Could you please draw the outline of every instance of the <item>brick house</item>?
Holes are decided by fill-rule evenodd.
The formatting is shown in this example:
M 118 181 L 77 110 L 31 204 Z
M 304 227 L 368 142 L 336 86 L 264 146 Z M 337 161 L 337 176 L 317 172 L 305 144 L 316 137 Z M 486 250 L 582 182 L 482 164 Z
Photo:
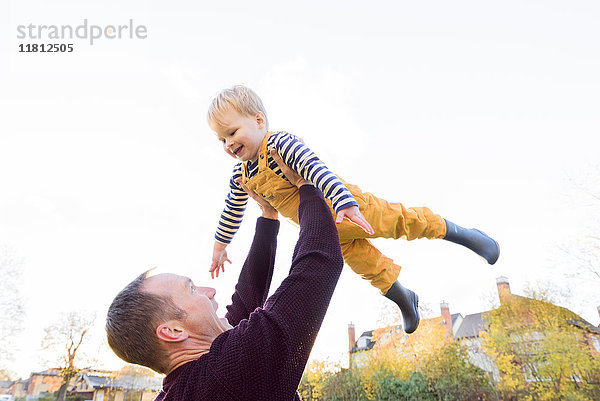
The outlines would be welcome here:
M 451 314 L 449 306 L 446 302 L 442 302 L 440 306 L 441 317 L 426 320 L 441 319 L 440 323 L 446 327 L 449 336 L 456 340 L 460 340 L 467 346 L 467 350 L 471 363 L 490 373 L 497 382 L 499 379 L 499 374 L 494 362 L 489 356 L 482 351 L 482 344 L 481 333 L 486 331 L 485 311 L 463 316 L 459 313 Z M 366 331 L 355 341 L 354 336 L 354 325 L 350 324 L 348 329 L 349 339 L 349 354 L 350 366 L 360 366 L 368 356 L 368 352 L 376 343 L 372 341 L 373 331 Z M 573 314 L 578 317 L 567 322 L 572 325 L 582 329 L 588 346 L 600 354 L 600 328 Z M 520 299 L 526 302 L 544 302 L 519 296 L 511 293 L 508 278 L 499 276 L 496 280 L 499 300 L 501 305 L 511 299 Z M 401 325 L 393 327 L 395 331 L 404 336 Z M 555 308 L 565 309 L 558 306 L 551 305 Z M 600 313 L 600 306 L 597 311 Z
M 62 382 L 62 378 L 60 374 L 60 369 L 56 368 L 52 368 L 39 372 L 31 373 L 28 382 L 26 394 L 32 396 L 37 396 L 44 393 L 52 393 L 56 391 L 60 388 Z

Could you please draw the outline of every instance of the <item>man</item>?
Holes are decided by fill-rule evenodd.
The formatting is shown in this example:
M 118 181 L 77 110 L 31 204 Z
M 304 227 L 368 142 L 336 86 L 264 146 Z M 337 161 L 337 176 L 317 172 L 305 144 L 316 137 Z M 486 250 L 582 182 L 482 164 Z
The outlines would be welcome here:
M 109 309 L 106 327 L 109 344 L 118 356 L 129 362 L 146 366 L 166 375 L 158 400 L 300 400 L 296 390 L 343 266 L 338 236 L 330 211 L 320 191 L 289 169 L 278 156 L 276 160 L 290 181 L 299 188 L 300 198 L 299 214 L 300 234 L 294 253 L 290 274 L 266 302 L 275 258 L 276 240 L 279 225 L 277 212 L 264 200 L 243 186 L 259 204 L 263 212 L 257 223 L 255 236 L 250 251 L 243 267 L 225 319 L 219 319 L 216 314 L 215 289 L 195 286 L 188 278 L 170 274 L 158 275 L 146 278 L 146 273 L 140 276 L 119 293 Z

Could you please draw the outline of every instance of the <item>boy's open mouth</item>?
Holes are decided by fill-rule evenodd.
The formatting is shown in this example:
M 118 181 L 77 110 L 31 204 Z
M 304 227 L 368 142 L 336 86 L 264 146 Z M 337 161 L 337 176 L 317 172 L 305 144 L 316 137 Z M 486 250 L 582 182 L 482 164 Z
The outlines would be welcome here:
M 233 154 L 237 156 L 240 152 L 243 147 L 243 145 L 242 145 L 235 150 L 234 150 Z

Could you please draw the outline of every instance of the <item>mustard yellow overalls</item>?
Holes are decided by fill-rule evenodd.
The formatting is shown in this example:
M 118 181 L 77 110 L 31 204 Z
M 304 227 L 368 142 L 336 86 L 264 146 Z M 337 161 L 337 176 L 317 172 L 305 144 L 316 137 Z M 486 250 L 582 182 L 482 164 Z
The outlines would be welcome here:
M 361 228 L 346 220 L 337 227 L 344 259 L 351 269 L 385 294 L 398 277 L 401 267 L 380 252 L 367 238 L 403 238 L 410 240 L 421 238 L 443 238 L 446 233 L 446 225 L 443 218 L 433 213 L 427 208 L 405 208 L 401 203 L 390 203 L 369 193 L 363 193 L 358 186 L 346 183 L 342 180 L 359 205 L 359 209 L 375 231 L 375 235 L 369 235 Z M 254 177 L 248 178 L 247 162 L 242 165 L 242 178 L 245 185 L 268 201 L 281 214 L 298 224 L 298 211 L 299 201 L 298 188 L 293 185 L 268 167 L 268 152 L 267 145 L 270 131 L 262 142 L 258 158 L 258 172 Z M 329 199 L 325 199 L 335 219 L 336 214 Z

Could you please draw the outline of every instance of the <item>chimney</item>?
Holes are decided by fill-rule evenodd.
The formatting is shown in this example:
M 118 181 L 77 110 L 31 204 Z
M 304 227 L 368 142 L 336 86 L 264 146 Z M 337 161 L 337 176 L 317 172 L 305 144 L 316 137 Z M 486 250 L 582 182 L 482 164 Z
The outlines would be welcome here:
M 351 321 L 348 325 L 348 340 L 349 350 L 351 350 L 354 346 L 356 342 L 355 335 L 355 327 L 353 323 Z
M 453 331 L 451 314 L 450 313 L 449 304 L 444 301 L 440 304 L 441 312 L 441 316 L 443 320 L 443 323 L 447 330 L 450 337 L 453 337 Z
M 349 366 L 348 364 L 349 369 L 352 369 L 353 365 L 352 360 L 352 353 L 350 352 L 354 346 L 356 342 L 355 335 L 355 327 L 354 325 L 351 321 L 348 325 L 348 341 L 349 351 L 348 355 L 349 359 Z
M 510 287 L 509 282 L 507 277 L 501 276 L 496 279 L 496 280 L 498 291 L 499 298 L 501 305 L 505 299 L 511 295 Z

